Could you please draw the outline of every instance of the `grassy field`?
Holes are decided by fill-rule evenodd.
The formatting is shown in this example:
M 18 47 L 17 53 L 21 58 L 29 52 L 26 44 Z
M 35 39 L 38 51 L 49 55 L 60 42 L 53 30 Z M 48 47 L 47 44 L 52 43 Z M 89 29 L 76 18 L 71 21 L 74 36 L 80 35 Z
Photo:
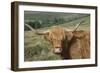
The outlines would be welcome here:
M 54 60 L 61 59 L 60 56 L 56 55 L 49 51 L 52 51 L 50 50 L 52 47 L 50 43 L 46 41 L 42 35 L 40 36 L 41 35 L 37 35 L 30 31 L 26 31 L 25 34 L 25 52 L 24 50 L 25 54 L 25 61 L 31 61 L 35 60 L 33 61 L 44 60 Z
M 53 48 L 51 44 L 47 41 L 45 40 L 43 35 L 38 35 L 31 31 L 25 31 L 24 36 L 24 61 L 37 61 L 52 60 L 61 60 L 61 57 L 58 55 L 56 55 L 51 52 L 51 48 Z M 74 25 L 80 22 L 80 21 L 85 20 L 85 22 L 81 25 L 80 26 L 77 30 L 81 30 L 79 29 L 84 30 L 90 30 L 90 24 L 89 26 L 90 22 L 90 17 L 86 17 L 79 19 L 66 23 L 59 25 L 60 26 L 64 28 L 72 29 L 76 26 Z M 47 27 L 39 29 L 40 30 L 46 30 L 51 28 L 53 27 Z
M 33 61 L 44 60 L 53 60 L 62 59 L 57 55 L 56 55 L 49 51 L 52 51 L 50 50 L 52 47 L 50 43 L 45 40 L 43 36 L 41 36 L 37 35 L 30 31 L 26 31 L 25 34 L 25 61 L 31 61 L 35 60 Z

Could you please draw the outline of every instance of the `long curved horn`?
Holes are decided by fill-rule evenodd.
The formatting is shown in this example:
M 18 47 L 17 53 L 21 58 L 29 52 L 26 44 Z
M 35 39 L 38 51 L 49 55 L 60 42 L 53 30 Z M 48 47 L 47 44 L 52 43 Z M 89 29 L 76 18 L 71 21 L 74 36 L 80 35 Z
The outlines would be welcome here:
M 39 35 L 44 35 L 49 33 L 49 30 L 43 31 L 36 30 L 36 32 L 35 33 Z
M 32 28 L 29 24 L 25 24 L 25 26 L 27 26 L 31 31 L 36 32 L 34 33 L 40 35 L 44 35 L 50 32 L 48 31 L 50 30 L 44 31 L 36 30 Z
M 81 22 L 77 24 L 73 31 L 76 31 L 80 25 L 81 24 L 85 21 L 81 21 Z
M 25 24 L 25 26 L 27 26 L 31 31 L 35 31 L 36 30 L 32 28 L 29 24 Z

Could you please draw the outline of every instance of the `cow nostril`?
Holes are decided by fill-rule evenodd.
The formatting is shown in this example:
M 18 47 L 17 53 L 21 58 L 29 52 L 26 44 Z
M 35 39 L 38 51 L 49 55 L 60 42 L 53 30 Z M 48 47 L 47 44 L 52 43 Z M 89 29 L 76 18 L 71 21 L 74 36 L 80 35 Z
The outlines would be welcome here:
M 61 47 L 60 50 L 61 51 L 62 51 Z

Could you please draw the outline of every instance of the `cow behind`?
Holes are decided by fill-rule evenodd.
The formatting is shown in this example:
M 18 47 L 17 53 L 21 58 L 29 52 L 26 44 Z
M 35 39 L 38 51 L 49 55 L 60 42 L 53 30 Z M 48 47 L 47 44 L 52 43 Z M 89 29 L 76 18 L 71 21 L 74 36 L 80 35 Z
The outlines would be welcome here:
M 62 44 L 63 50 L 61 54 L 61 56 L 65 59 L 79 59 L 90 58 L 90 36 L 89 32 L 81 30 L 79 31 L 77 31 L 73 32 L 73 36 L 71 40 L 69 42 L 67 47 L 63 45 L 66 45 L 66 43 L 64 44 Z

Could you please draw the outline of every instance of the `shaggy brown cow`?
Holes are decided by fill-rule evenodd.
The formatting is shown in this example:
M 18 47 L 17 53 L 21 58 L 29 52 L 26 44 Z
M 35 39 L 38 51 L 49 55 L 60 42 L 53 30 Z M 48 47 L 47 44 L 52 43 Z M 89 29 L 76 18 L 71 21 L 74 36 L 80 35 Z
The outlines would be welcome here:
M 42 34 L 44 34 L 46 39 L 49 41 L 50 41 L 54 48 L 52 49 L 55 54 L 60 54 L 61 55 L 63 59 L 77 59 L 81 58 L 79 59 L 85 58 L 89 58 L 90 56 L 90 42 L 88 41 L 90 41 L 89 37 L 90 39 L 89 32 L 83 31 L 84 30 L 76 31 L 68 31 L 70 30 L 67 31 L 60 27 L 56 26 L 54 27 L 49 31 Z
M 79 23 L 73 31 L 67 30 L 66 30 L 63 28 L 56 26 L 52 27 L 52 29 L 48 31 L 42 32 L 43 33 L 39 32 L 36 34 L 44 35 L 45 38 L 49 41 L 50 41 L 50 42 L 53 46 L 54 48 L 52 49 L 55 54 L 57 54 L 62 55 L 60 56 L 64 59 L 78 59 L 89 58 L 90 56 L 90 36 L 89 32 L 81 30 L 77 31 L 75 30 L 79 27 L 80 23 Z

